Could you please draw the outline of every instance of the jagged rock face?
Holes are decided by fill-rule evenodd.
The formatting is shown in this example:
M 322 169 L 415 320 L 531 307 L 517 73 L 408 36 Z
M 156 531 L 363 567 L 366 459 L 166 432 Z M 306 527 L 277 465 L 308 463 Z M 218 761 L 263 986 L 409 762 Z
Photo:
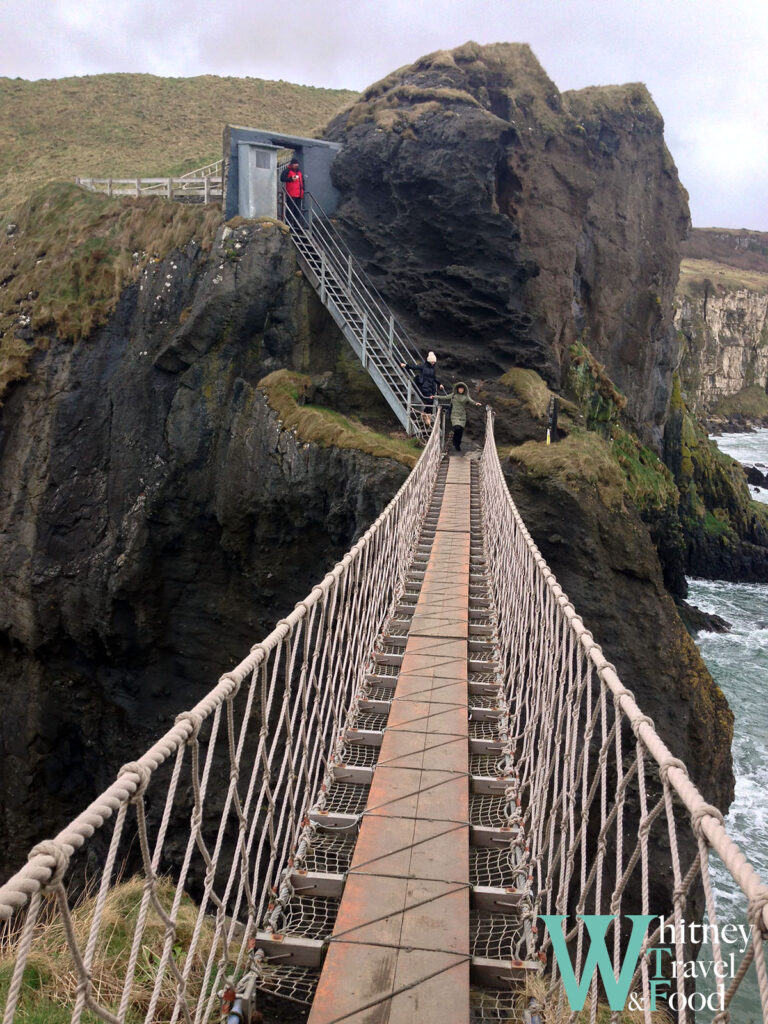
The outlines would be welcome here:
M 720 400 L 735 395 L 757 384 L 765 390 L 768 385 L 768 292 L 758 292 L 743 288 L 732 289 L 706 281 L 702 283 L 699 294 L 684 294 L 680 296 L 675 321 L 686 341 L 680 371 L 687 397 L 698 411 L 705 414 L 712 412 Z
M 31 844 L 57 830 L 111 781 L 120 765 L 137 756 L 172 724 L 176 714 L 193 705 L 323 574 L 380 512 L 407 474 L 404 466 L 355 452 L 304 445 L 282 430 L 255 384 L 265 373 L 286 365 L 307 371 L 332 369 L 343 341 L 297 269 L 290 241 L 273 225 L 250 225 L 225 233 L 210 260 L 194 247 L 152 268 L 124 295 L 114 318 L 91 338 L 76 345 L 55 341 L 33 367 L 30 379 L 16 386 L 0 412 L 0 670 L 2 777 L 0 781 L 0 878 L 19 866 Z
M 629 399 L 629 415 L 656 434 L 664 419 L 677 350 L 670 308 L 678 271 L 678 246 L 689 225 L 687 198 L 663 141 L 663 122 L 643 85 L 559 93 L 525 44 L 470 45 L 434 54 L 372 86 L 357 103 L 328 126 L 327 136 L 345 143 L 333 166 L 334 179 L 343 196 L 336 218 L 382 292 L 404 316 L 419 342 L 437 351 L 450 370 L 473 377 L 496 375 L 514 365 L 535 368 L 552 384 L 561 384 L 569 344 L 581 334 Z

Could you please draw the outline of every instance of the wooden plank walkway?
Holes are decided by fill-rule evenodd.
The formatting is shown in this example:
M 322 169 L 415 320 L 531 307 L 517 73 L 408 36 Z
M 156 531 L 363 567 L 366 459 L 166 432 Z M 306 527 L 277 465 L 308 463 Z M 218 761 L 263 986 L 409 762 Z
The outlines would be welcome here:
M 469 1019 L 469 822 L 467 677 L 470 552 L 470 462 L 452 457 L 431 554 L 414 616 L 371 790 L 333 934 L 308 1024 L 417 1024 L 427 1020 L 463 1024 Z

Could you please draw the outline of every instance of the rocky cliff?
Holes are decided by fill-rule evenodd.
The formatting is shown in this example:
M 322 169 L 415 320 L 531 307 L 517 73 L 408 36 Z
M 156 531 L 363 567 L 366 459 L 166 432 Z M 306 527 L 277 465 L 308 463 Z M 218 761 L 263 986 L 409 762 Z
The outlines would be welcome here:
M 687 197 L 664 143 L 662 119 L 644 85 L 631 85 L 560 94 L 525 44 L 468 45 L 432 54 L 378 82 L 328 127 L 327 135 L 345 144 L 334 166 L 334 179 L 342 194 L 337 220 L 383 293 L 405 317 L 414 334 L 463 377 L 497 376 L 513 365 L 534 368 L 556 387 L 564 381 L 570 343 L 584 338 L 628 399 L 628 414 L 639 428 L 659 439 L 678 353 L 670 307 L 677 278 L 679 246 L 689 224 Z
M 387 410 L 354 375 L 338 333 L 298 271 L 289 240 L 274 222 L 233 222 L 218 234 L 210 252 L 192 241 L 156 261 L 138 245 L 128 250 L 129 273 L 121 278 L 91 236 L 71 242 L 79 259 L 53 265 L 53 248 L 32 237 L 45 203 L 11 235 L 13 270 L 3 293 L 1 328 L 16 362 L 0 419 L 0 693 L 7 711 L 0 724 L 3 749 L 1 860 L 17 862 L 27 848 L 111 779 L 117 767 L 162 730 L 291 605 L 376 515 L 405 475 L 403 464 L 311 442 L 283 429 L 258 384 L 285 366 L 310 373 L 327 403 L 387 421 Z M 668 403 L 675 345 L 670 314 L 679 240 L 688 225 L 686 200 L 663 142 L 661 118 L 641 85 L 559 95 L 526 46 L 467 47 L 431 56 L 375 85 L 330 130 L 346 144 L 333 170 L 343 196 L 337 219 L 383 291 L 448 371 L 476 379 L 518 368 L 483 391 L 499 410 L 499 438 L 519 443 L 543 437 L 549 394 L 534 369 L 557 389 L 568 382 L 569 363 L 604 380 L 570 344 L 580 338 L 605 362 L 630 422 L 657 441 Z M 653 455 L 628 436 L 613 444 L 585 431 L 574 406 L 584 460 L 556 444 L 546 451 L 569 462 L 565 472 L 509 471 L 537 540 L 626 683 L 658 710 L 663 734 L 710 799 L 730 800 L 730 719 L 721 697 L 675 618 L 639 507 L 657 524 L 666 516 L 674 486 Z M 78 319 L 98 272 L 106 279 L 95 321 Z M 609 379 L 597 410 L 602 428 L 618 394 Z M 106 202 L 93 227 L 102 233 L 110 212 L 150 209 Z M 593 441 L 615 496 L 602 503 L 601 468 L 593 473 Z M 114 249 L 132 233 L 114 216 Z M 47 283 L 21 284 L 47 263 Z M 32 793 L 38 813 L 33 823 L 21 810 Z
M 30 845 L 62 824 L 111 781 L 120 765 L 155 739 L 299 599 L 379 513 L 407 474 L 404 464 L 302 441 L 282 427 L 257 384 L 265 373 L 286 366 L 311 372 L 335 371 L 345 344 L 297 269 L 290 240 L 274 222 L 252 223 L 222 230 L 209 255 L 194 242 L 153 264 L 126 290 L 106 324 L 76 345 L 54 337 L 33 355 L 27 379 L 13 385 L 0 412 L 0 726 L 0 878 L 23 860 Z
M 768 419 L 768 236 L 764 233 L 715 230 L 694 230 L 685 248 L 677 292 L 675 322 L 683 342 L 680 372 L 684 393 L 696 412 L 715 420 L 741 416 L 753 420 Z

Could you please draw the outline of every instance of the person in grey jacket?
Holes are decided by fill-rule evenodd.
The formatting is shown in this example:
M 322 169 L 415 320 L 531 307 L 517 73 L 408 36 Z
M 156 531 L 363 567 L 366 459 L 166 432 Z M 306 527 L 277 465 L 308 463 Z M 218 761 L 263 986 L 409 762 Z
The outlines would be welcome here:
M 468 403 L 478 407 L 482 404 L 471 399 L 466 386 L 463 382 L 458 382 L 446 399 L 450 402 L 450 420 L 453 431 L 453 446 L 456 451 L 461 451 L 461 443 L 464 430 L 466 426 L 467 418 L 466 408 Z

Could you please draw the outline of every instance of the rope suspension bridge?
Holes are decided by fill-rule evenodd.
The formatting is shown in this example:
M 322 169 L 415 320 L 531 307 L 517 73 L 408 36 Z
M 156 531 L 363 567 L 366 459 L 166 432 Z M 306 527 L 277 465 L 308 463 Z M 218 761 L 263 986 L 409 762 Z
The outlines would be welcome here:
M 606 659 L 542 558 L 512 501 L 499 463 L 490 409 L 480 457 L 445 457 L 439 415 L 418 463 L 386 510 L 327 576 L 145 754 L 123 766 L 115 782 L 54 838 L 33 848 L 27 863 L 0 890 L 0 953 L 12 959 L 2 1024 L 27 1020 L 25 997 L 41 983 L 36 959 L 44 931 L 55 927 L 69 958 L 71 1022 L 252 1022 L 265 997 L 308 1006 L 310 1024 L 519 1021 L 537 1019 L 528 1004 L 534 978 L 545 993 L 545 1021 L 597 1020 L 612 979 L 624 979 L 627 997 L 650 1023 L 660 977 L 670 986 L 660 1003 L 670 1021 L 735 1021 L 731 1002 L 753 964 L 765 1024 L 768 1020 L 765 940 L 768 935 L 768 890 L 726 831 L 720 811 L 707 804 Z M 374 312 L 353 264 L 309 217 L 290 225 L 306 272 L 405 422 L 420 430 L 419 409 L 398 363 L 412 352 L 387 310 Z M 715 861 L 743 893 L 743 947 L 729 977 L 716 976 L 705 1008 L 687 980 L 686 967 L 695 956 L 684 925 L 693 918 L 709 924 L 715 961 L 723 960 L 719 925 L 734 925 L 733 904 L 723 907 L 710 878 Z M 140 878 L 136 906 L 120 922 L 126 938 L 117 981 L 103 977 L 104 952 L 115 939 L 105 917 L 110 898 L 132 871 Z M 625 970 L 629 915 L 645 915 L 647 932 Z M 604 921 L 606 963 L 596 955 L 589 915 Z M 577 982 L 588 1017 L 570 1007 Z M 651 951 L 667 947 L 661 976 Z M 149 930 L 162 936 L 148 953 Z
M 719 810 L 708 806 L 602 654 L 543 560 L 512 502 L 497 460 L 491 412 L 481 458 L 444 458 L 438 422 L 414 471 L 383 514 L 317 587 L 147 753 L 123 767 L 115 783 L 54 839 L 36 846 L 24 867 L 0 891 L 0 916 L 17 955 L 2 1021 L 15 1021 L 41 922 L 59 921 L 76 981 L 70 1019 L 203 1021 L 249 1020 L 262 992 L 311 1006 L 310 1024 L 350 1021 L 522 1021 L 520 998 L 527 979 L 546 968 L 550 1005 L 568 1007 L 550 933 L 537 922 L 540 914 L 611 914 L 607 938 L 617 978 L 622 956 L 621 914 L 658 915 L 659 926 L 645 938 L 631 986 L 649 1008 L 653 965 L 645 950 L 666 944 L 677 967 L 677 1021 L 693 1020 L 682 974 L 690 954 L 682 925 L 696 894 L 711 926 L 720 920 L 709 864 L 716 857 L 744 891 L 748 942 L 734 977 L 720 985 L 716 1021 L 731 1020 L 728 1007 L 751 962 L 756 966 L 764 1020 L 768 1020 L 764 943 L 768 921 L 768 891 L 725 831 Z M 123 861 L 139 860 L 143 889 L 124 964 L 121 990 L 105 1000 L 97 970 L 104 907 Z M 76 928 L 67 879 L 80 877 L 96 837 L 107 851 L 88 910 L 87 929 Z M 148 918 L 161 919 L 165 941 L 155 952 L 152 994 L 138 1017 L 133 999 Z M 572 917 L 562 921 L 579 979 L 588 959 L 584 919 Z M 177 919 L 186 889 L 197 895 L 194 926 L 182 943 Z M 596 968 L 589 984 L 595 1021 L 599 989 Z M 670 901 L 663 907 L 650 904 L 662 881 Z M 675 926 L 675 940 L 658 943 L 663 926 Z

